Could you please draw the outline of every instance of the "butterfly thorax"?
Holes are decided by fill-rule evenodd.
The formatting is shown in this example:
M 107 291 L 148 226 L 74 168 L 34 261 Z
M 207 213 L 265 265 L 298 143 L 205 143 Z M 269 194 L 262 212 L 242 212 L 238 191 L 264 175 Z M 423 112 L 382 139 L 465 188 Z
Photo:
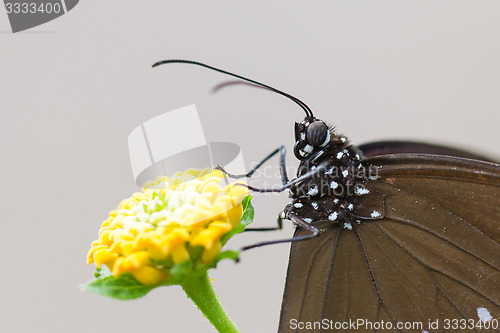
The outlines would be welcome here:
M 304 121 L 295 125 L 296 142 L 294 154 L 301 160 L 297 173 L 297 178 L 313 170 L 320 169 L 313 177 L 296 184 L 290 188 L 290 196 L 293 200 L 285 207 L 284 214 L 293 213 L 309 223 L 327 220 L 337 223 L 341 221 L 349 230 L 356 219 L 349 219 L 353 214 L 355 200 L 353 198 L 369 193 L 364 184 L 367 179 L 365 167 L 362 162 L 362 155 L 359 149 L 350 143 L 346 137 L 335 132 L 334 128 L 325 124 L 319 120 L 306 118 Z M 311 129 L 312 123 L 315 128 Z M 324 133 L 325 127 L 328 132 Z

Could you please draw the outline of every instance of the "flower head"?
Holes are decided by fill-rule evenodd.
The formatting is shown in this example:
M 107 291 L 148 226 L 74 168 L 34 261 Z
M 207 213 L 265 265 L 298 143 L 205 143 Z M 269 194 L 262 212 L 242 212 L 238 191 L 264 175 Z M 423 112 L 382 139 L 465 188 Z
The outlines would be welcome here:
M 103 264 L 110 269 L 115 278 L 126 272 L 132 274 L 136 280 L 145 285 L 153 286 L 162 283 L 176 283 L 168 278 L 179 277 L 179 267 L 205 270 L 215 265 L 225 240 L 222 236 L 242 231 L 240 224 L 243 211 L 242 202 L 248 191 L 244 186 L 223 185 L 225 176 L 221 171 L 208 169 L 202 170 L 189 169 L 182 173 L 178 172 L 172 178 L 160 177 L 154 181 L 146 183 L 142 192 L 135 193 L 129 198 L 122 201 L 117 209 L 110 212 L 109 216 L 101 225 L 98 240 L 94 241 L 88 253 L 87 264 L 95 263 L 98 268 Z

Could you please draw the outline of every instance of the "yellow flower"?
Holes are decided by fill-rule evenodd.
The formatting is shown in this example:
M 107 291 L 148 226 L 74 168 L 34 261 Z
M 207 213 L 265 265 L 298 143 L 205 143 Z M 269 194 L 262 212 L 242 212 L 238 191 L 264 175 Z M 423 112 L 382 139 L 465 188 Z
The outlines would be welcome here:
M 98 240 L 94 241 L 88 253 L 87 264 L 95 263 L 98 268 L 104 263 L 116 277 L 124 273 L 130 273 L 140 282 L 147 285 L 156 285 L 166 280 L 170 274 L 169 269 L 175 265 L 190 261 L 194 264 L 198 262 L 209 266 L 222 249 L 221 237 L 238 225 L 242 216 L 242 200 L 249 192 L 244 186 L 224 185 L 225 175 L 219 170 L 200 170 L 190 169 L 183 172 L 179 172 L 170 178 L 160 176 L 154 181 L 146 183 L 142 192 L 135 193 L 129 198 L 122 201 L 116 210 L 111 211 L 108 218 L 102 223 Z

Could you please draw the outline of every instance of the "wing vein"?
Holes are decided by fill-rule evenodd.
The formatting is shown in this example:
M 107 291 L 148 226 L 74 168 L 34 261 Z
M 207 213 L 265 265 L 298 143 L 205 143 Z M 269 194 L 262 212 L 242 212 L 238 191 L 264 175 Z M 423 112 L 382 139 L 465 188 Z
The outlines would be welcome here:
M 337 256 L 337 250 L 341 232 L 337 228 L 336 232 L 337 230 L 335 237 L 335 245 L 332 249 L 332 252 L 330 264 L 328 268 L 328 278 L 325 290 L 328 290 L 330 285 L 330 280 L 331 282 L 330 276 L 336 256 Z M 321 318 L 323 319 L 325 315 L 325 307 L 327 294 L 325 291 L 324 295 L 323 300 L 323 305 L 322 309 Z
M 399 241 L 395 239 L 379 224 L 375 225 L 390 239 L 398 246 L 404 250 L 406 252 L 415 260 L 425 268 L 430 270 L 441 274 L 449 278 L 465 287 L 488 300 L 494 304 L 498 306 L 500 306 L 499 304 L 498 304 L 493 300 L 480 293 L 469 285 L 463 282 L 458 280 L 452 276 L 444 272 L 442 272 L 429 266 L 416 257 L 402 245 Z M 441 289 L 440 285 L 439 285 L 435 283 L 435 287 L 439 288 Z
M 417 223 L 411 219 L 404 219 L 393 217 L 389 217 L 386 215 L 385 217 L 399 223 L 407 224 L 408 223 L 420 229 L 428 232 L 442 239 L 457 248 L 464 251 L 472 256 L 497 270 L 500 270 L 499 268 L 487 262 L 483 259 L 474 254 L 470 253 L 468 250 L 464 249 L 444 238 L 442 234 L 437 233 Z M 478 232 L 482 235 L 495 243 L 495 244 L 500 245 L 493 239 L 471 224 L 465 219 L 459 215 L 448 208 L 438 203 L 430 197 L 426 197 L 420 194 L 410 190 L 406 189 L 400 189 L 403 191 L 408 192 L 420 198 L 422 198 L 431 202 L 435 205 L 447 211 L 456 217 L 465 224 L 469 227 Z M 390 185 L 396 188 L 396 186 L 389 184 Z M 384 199 L 384 207 L 385 205 L 385 197 Z
M 377 295 L 379 304 L 380 304 L 384 307 L 391 318 L 394 322 L 396 320 L 394 314 L 383 300 L 380 294 L 378 286 L 374 275 L 373 270 L 369 261 L 365 246 L 357 229 L 356 225 L 354 225 L 354 231 L 356 232 L 357 238 L 361 247 L 365 261 L 366 264 L 371 277 L 374 288 Z
M 307 273 L 305 281 L 305 287 L 307 291 L 307 288 L 308 284 L 311 273 L 311 269 L 314 262 L 321 249 L 326 245 L 327 241 L 331 239 L 334 235 L 331 236 L 326 238 L 316 250 L 312 258 L 309 263 L 309 267 Z M 302 311 L 304 307 L 304 304 L 306 297 L 305 298 L 306 291 L 304 292 L 304 296 L 302 299 L 301 305 L 298 317 L 300 319 L 302 316 Z
M 407 189 L 401 189 L 403 190 L 421 198 L 426 198 L 424 199 L 428 200 L 437 206 L 442 208 L 442 209 L 446 210 L 452 214 L 463 222 L 468 226 L 480 233 L 484 236 L 486 237 L 497 244 L 499 243 L 486 234 L 481 230 L 477 228 L 457 213 L 437 202 L 433 199 L 429 197 L 424 196 L 421 194 L 414 191 L 411 191 Z
M 458 249 L 463 251 L 484 263 L 489 266 L 495 269 L 500 271 L 500 268 L 497 267 L 487 262 L 483 259 L 472 253 L 451 242 L 445 238 L 440 234 L 433 231 L 418 224 L 411 220 L 405 220 L 399 219 L 392 217 L 385 217 L 388 219 L 402 224 L 405 225 L 409 224 L 419 229 L 427 232 L 439 238 Z
M 455 309 L 462 317 L 462 318 L 467 320 L 468 319 L 466 315 L 460 310 L 456 304 L 448 295 L 439 285 L 434 276 L 435 270 L 433 273 L 433 269 L 427 268 L 427 269 L 432 280 L 436 288 L 436 294 L 435 292 L 436 300 L 436 305 L 437 303 L 437 294 L 439 290 Z M 474 326 L 474 331 L 478 332 L 475 327 Z M 443 319 L 443 318 L 440 314 L 441 319 Z M 452 318 L 447 318 L 450 319 Z

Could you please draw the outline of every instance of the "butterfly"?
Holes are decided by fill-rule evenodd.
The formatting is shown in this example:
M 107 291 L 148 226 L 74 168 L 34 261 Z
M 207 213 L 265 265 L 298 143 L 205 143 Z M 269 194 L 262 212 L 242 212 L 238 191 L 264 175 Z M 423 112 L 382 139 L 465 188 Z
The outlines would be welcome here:
M 368 193 L 353 198 L 355 214 L 377 216 L 374 220 L 364 219 L 352 225 L 352 230 L 325 220 L 313 224 L 322 231 L 319 236 L 307 241 L 292 243 L 279 327 L 279 332 L 295 332 L 300 323 L 320 323 L 337 331 L 382 332 L 487 332 L 498 323 L 500 315 L 500 165 L 485 161 L 468 153 L 443 147 L 409 142 L 380 142 L 358 146 L 363 154 L 361 162 L 379 170 L 376 180 L 364 180 Z M 383 322 L 390 323 L 391 329 L 375 330 L 374 326 Z M 295 237 L 306 235 L 306 230 L 298 228 Z M 347 326 L 354 321 L 360 326 Z M 307 332 L 321 331 L 321 327 Z
M 293 238 L 259 243 L 245 247 L 244 250 L 276 243 L 292 242 L 278 332 L 320 331 L 359 332 L 490 332 L 498 327 L 500 316 L 500 165 L 476 154 L 437 145 L 402 141 L 377 142 L 356 146 L 325 121 L 315 117 L 311 109 L 299 99 L 265 84 L 204 64 L 187 60 L 168 60 L 154 64 L 183 63 L 197 65 L 230 75 L 285 96 L 301 107 L 306 115 L 303 121 L 295 123 L 295 137 L 294 154 L 300 161 L 296 179 L 289 180 L 286 170 L 284 145 L 275 150 L 246 175 L 228 175 L 233 177 L 250 176 L 271 157 L 279 153 L 282 187 L 263 189 L 245 185 L 255 192 L 278 192 L 289 190 L 291 201 L 280 214 L 277 228 L 259 228 L 264 230 L 281 228 L 283 218 L 290 220 L 298 226 Z

